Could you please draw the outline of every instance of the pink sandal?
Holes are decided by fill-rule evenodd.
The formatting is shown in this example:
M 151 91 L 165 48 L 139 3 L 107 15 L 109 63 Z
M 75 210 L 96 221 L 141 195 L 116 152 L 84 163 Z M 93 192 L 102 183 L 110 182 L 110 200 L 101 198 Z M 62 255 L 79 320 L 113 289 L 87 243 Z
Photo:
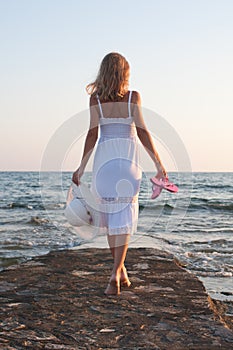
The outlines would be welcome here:
M 170 182 L 169 182 L 168 178 L 162 179 L 160 179 L 160 180 L 155 177 L 154 177 L 149 180 L 151 181 L 153 185 L 152 186 L 152 192 L 151 199 L 153 199 L 157 198 L 160 194 L 162 190 L 163 189 L 167 190 L 167 191 L 175 193 L 178 192 L 178 187 L 174 184 Z

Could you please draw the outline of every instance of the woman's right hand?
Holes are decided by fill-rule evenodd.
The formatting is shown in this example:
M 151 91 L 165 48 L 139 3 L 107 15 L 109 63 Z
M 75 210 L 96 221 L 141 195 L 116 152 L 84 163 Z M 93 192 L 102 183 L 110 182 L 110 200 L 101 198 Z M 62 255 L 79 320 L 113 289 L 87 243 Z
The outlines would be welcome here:
M 80 167 L 73 173 L 72 180 L 78 187 L 80 184 L 80 180 L 84 172 L 84 169 L 83 169 Z

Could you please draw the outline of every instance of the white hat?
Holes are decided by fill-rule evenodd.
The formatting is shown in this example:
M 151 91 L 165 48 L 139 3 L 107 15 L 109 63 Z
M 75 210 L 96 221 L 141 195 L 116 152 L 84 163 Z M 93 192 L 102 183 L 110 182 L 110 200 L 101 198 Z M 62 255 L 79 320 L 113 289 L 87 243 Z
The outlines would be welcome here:
M 98 212 L 98 208 L 94 197 L 90 190 L 86 185 L 82 183 L 78 186 L 73 183 L 68 190 L 67 201 L 66 206 L 64 214 L 70 225 L 75 226 L 93 225 L 98 226 L 98 219 L 99 217 Z

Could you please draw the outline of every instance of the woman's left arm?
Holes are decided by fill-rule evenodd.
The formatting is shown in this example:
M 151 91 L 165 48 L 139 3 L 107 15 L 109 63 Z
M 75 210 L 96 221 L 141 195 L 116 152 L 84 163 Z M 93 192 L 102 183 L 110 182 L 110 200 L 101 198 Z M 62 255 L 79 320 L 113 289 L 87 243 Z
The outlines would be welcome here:
M 85 143 L 82 157 L 81 162 L 79 167 L 73 174 L 72 180 L 75 184 L 79 185 L 80 183 L 80 179 L 84 172 L 86 166 L 95 146 L 96 142 L 98 138 L 99 112 L 98 114 L 97 105 L 93 102 L 94 99 L 91 95 L 90 102 L 90 123 L 88 132 L 85 141 Z

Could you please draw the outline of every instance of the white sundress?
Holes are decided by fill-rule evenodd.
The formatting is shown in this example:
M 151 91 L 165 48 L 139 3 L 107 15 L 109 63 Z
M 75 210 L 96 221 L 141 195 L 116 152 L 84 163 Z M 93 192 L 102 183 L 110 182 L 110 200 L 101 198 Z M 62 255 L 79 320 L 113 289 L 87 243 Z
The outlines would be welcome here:
M 139 162 L 139 149 L 136 128 L 130 107 L 132 92 L 130 90 L 128 104 L 128 116 L 118 118 L 104 117 L 102 107 L 98 97 L 97 97 L 100 113 L 100 136 L 94 158 L 92 180 L 92 190 L 96 198 L 99 205 L 100 217 L 99 227 L 105 229 L 109 235 L 124 234 L 132 234 L 137 231 L 138 211 L 138 196 L 142 174 Z

